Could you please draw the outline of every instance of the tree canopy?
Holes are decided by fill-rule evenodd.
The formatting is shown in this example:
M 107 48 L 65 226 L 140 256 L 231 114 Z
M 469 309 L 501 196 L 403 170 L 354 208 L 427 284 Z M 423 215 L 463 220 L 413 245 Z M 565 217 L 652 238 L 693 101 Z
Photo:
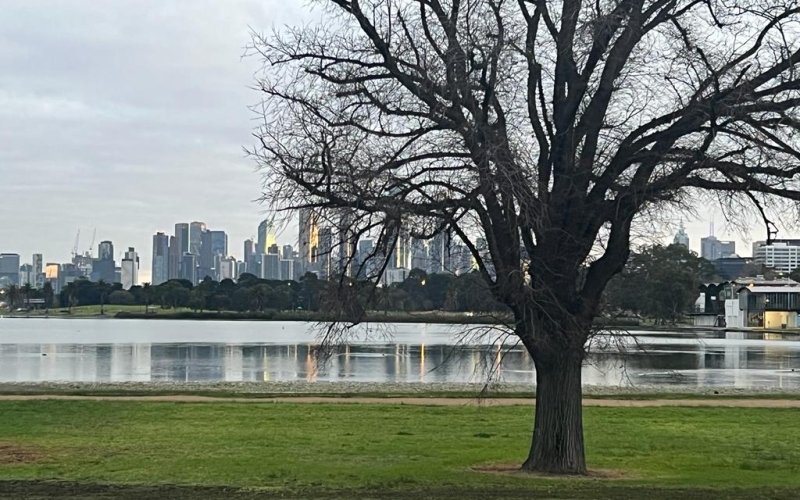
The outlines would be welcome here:
M 278 209 L 313 209 L 321 218 L 346 213 L 345 237 L 379 233 L 376 257 L 386 261 L 404 230 L 424 239 L 444 231 L 463 242 L 495 298 L 512 310 L 514 320 L 508 327 L 533 357 L 537 372 L 537 399 L 534 437 L 525 470 L 584 473 L 580 370 L 604 288 L 629 258 L 633 220 L 641 221 L 703 197 L 719 199 L 735 217 L 750 209 L 762 217 L 772 238 L 776 204 L 796 212 L 800 158 L 796 140 L 800 94 L 800 8 L 796 0 L 516 0 L 323 0 L 324 21 L 254 37 L 253 49 L 264 59 L 264 73 L 257 79 L 264 101 L 257 109 L 263 118 L 253 153 L 264 175 L 264 201 Z

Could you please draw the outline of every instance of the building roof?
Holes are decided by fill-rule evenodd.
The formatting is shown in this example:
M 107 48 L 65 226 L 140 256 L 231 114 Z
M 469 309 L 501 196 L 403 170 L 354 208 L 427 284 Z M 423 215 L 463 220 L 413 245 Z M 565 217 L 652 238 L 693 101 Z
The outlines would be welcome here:
M 752 287 L 744 286 L 736 290 L 739 292 L 746 290 L 751 293 L 800 293 L 800 286 L 756 286 Z

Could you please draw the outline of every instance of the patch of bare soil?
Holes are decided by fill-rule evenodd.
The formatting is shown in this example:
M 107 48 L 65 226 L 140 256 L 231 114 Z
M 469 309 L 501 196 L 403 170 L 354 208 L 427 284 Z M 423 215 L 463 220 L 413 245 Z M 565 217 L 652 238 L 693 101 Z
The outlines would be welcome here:
M 18 464 L 33 463 L 41 461 L 45 458 L 44 454 L 32 447 L 28 446 L 22 446 L 17 444 L 5 442 L 0 442 L 0 465 Z
M 627 472 L 607 469 L 590 469 L 587 475 L 568 475 L 526 471 L 521 469 L 518 464 L 511 465 L 505 464 L 492 464 L 473 467 L 470 469 L 477 472 L 493 474 L 508 475 L 554 479 L 579 480 L 590 480 L 594 479 L 613 480 L 634 479 L 636 476 Z

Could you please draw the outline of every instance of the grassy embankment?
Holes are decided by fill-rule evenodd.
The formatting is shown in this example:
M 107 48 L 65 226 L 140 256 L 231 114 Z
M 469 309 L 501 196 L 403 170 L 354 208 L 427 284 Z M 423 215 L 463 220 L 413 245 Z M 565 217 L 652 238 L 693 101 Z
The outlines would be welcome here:
M 213 311 L 196 312 L 188 308 L 162 309 L 157 306 L 151 306 L 147 314 L 142 305 L 127 306 L 119 305 L 105 305 L 105 314 L 101 316 L 99 305 L 73 307 L 71 312 L 63 308 L 54 308 L 49 310 L 37 309 L 28 312 L 2 313 L 16 317 L 63 317 L 80 318 L 103 317 L 126 319 L 175 319 L 243 321 L 326 321 L 332 319 L 325 314 L 308 311 L 267 311 L 263 312 Z M 465 313 L 441 311 L 422 311 L 414 312 L 392 311 L 374 311 L 367 314 L 366 321 L 389 323 L 419 323 L 470 324 L 490 324 L 511 320 L 501 314 L 483 313 Z M 638 321 L 616 320 L 612 326 L 623 326 L 634 327 L 639 325 Z
M 306 311 L 277 311 L 271 310 L 263 312 L 211 311 L 197 312 L 187 308 L 167 309 L 151 306 L 147 314 L 142 305 L 106 305 L 104 316 L 122 319 L 168 319 L 191 320 L 308 321 L 314 322 L 331 320 L 325 314 Z M 441 311 L 404 312 L 400 311 L 375 311 L 367 313 L 366 322 L 468 324 L 489 324 L 511 320 L 500 315 L 489 313 L 464 313 Z M 16 313 L 4 313 L 17 317 L 78 317 L 82 318 L 101 317 L 99 305 L 73 307 L 71 313 L 66 309 L 57 308 L 47 311 L 42 309 Z M 622 320 L 615 320 L 611 326 L 635 327 L 639 325 L 638 321 Z
M 422 407 L 393 405 L 208 404 L 113 402 L 2 401 L 0 409 L 0 498 L 69 498 L 78 499 L 135 498 L 230 499 L 291 498 L 439 498 L 492 499 L 515 498 L 608 499 L 792 499 L 800 497 L 800 422 L 794 409 L 586 408 L 585 414 L 589 466 L 612 477 L 603 479 L 558 479 L 474 471 L 474 467 L 518 464 L 526 453 L 531 425 L 531 408 Z

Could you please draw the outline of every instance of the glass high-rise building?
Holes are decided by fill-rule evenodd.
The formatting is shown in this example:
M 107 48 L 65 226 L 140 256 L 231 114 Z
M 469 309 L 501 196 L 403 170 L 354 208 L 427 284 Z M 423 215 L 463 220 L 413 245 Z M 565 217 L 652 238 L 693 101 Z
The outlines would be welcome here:
M 180 256 L 189 251 L 189 223 L 176 223 L 175 226 L 174 235 L 176 239 L 177 250 Z
M 206 223 L 196 221 L 189 224 L 189 235 L 188 252 L 197 256 L 201 256 L 202 234 L 206 229 Z
M 175 236 L 171 236 L 169 239 L 169 248 L 168 271 L 168 279 L 176 279 L 180 278 L 181 258 L 184 252 L 181 251 L 180 244 Z
M 35 288 L 40 289 L 44 286 L 44 279 L 43 258 L 42 254 L 33 254 L 32 258 L 33 276 L 33 284 Z
M 165 282 L 169 279 L 170 259 L 169 236 L 162 232 L 159 232 L 153 236 L 153 249 L 151 265 L 151 285 L 158 285 Z
M 114 247 L 112 241 L 101 241 L 98 247 L 98 259 L 103 260 L 114 260 Z
M 129 247 L 127 252 L 125 252 L 124 257 L 121 262 L 121 269 L 120 282 L 122 283 L 123 289 L 127 290 L 134 286 L 138 286 L 138 280 L 139 258 L 137 253 L 133 247 Z
M 265 219 L 258 225 L 258 233 L 255 252 L 258 254 L 262 254 L 267 253 L 268 248 L 276 243 L 276 237 L 274 233 L 274 229 L 271 220 Z
M 19 254 L 11 253 L 0 253 L 0 287 L 12 285 L 20 285 L 20 258 Z

